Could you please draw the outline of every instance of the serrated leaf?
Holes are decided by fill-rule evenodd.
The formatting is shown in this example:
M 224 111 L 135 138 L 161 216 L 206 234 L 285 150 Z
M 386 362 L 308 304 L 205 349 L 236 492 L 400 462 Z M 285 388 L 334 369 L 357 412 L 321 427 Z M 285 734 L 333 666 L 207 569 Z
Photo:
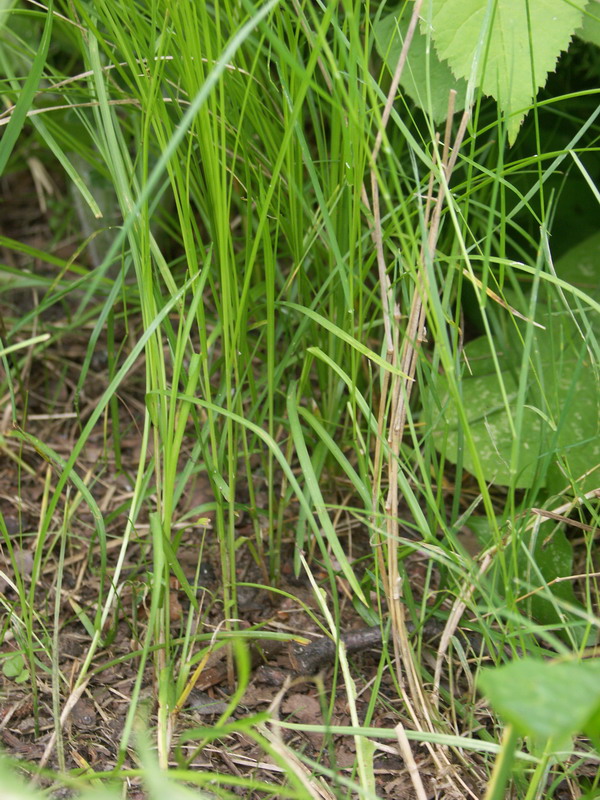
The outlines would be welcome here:
M 526 112 L 539 88 L 544 85 L 548 73 L 553 71 L 560 53 L 568 48 L 572 35 L 582 24 L 583 10 L 588 0 L 504 0 L 491 3 L 487 0 L 431 0 L 430 4 L 424 3 L 426 19 L 439 56 L 447 60 L 455 76 L 470 80 L 486 94 L 495 98 L 502 112 L 506 115 L 509 143 L 513 143 Z
M 495 669 L 482 670 L 479 680 L 479 687 L 487 697 L 495 710 L 505 721 L 513 724 L 520 733 L 546 740 L 558 740 L 583 732 L 595 726 L 600 709 L 600 660 L 581 663 L 552 663 L 526 658 Z
M 582 27 L 576 31 L 577 36 L 583 40 L 594 44 L 600 47 L 600 0 L 591 0 L 585 11 Z
M 464 110 L 467 85 L 465 81 L 454 76 L 447 63 L 440 61 L 426 36 L 416 27 L 400 83 L 404 90 L 417 106 L 430 114 L 436 124 L 443 122 L 447 115 L 449 93 L 453 88 L 457 93 L 455 108 L 456 112 Z M 410 19 L 410 15 L 403 6 L 377 22 L 374 27 L 376 46 L 382 59 L 392 74 L 394 73 L 406 35 Z M 401 8 L 405 9 L 402 15 Z

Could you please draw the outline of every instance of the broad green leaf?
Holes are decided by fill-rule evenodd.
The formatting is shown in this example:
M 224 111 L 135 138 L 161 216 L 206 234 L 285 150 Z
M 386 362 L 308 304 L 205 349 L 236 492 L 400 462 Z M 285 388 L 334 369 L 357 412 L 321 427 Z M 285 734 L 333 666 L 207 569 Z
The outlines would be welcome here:
M 563 663 L 547 662 L 526 658 L 495 669 L 482 670 L 479 680 L 479 687 L 489 700 L 495 711 L 507 722 L 512 723 L 521 734 L 545 740 L 549 739 L 560 740 L 594 728 L 600 711 L 600 661 Z
M 440 61 L 426 36 L 417 27 L 409 51 L 407 61 L 402 74 L 401 85 L 418 107 L 430 113 L 436 124 L 445 121 L 447 114 L 449 93 L 452 88 L 458 92 L 454 110 L 461 111 L 464 107 L 467 85 L 464 80 L 455 78 L 446 62 Z M 410 15 L 405 6 L 403 15 L 400 7 L 393 13 L 379 20 L 374 27 L 377 50 L 392 74 L 394 74 L 410 21 Z
M 556 330 L 535 331 L 534 364 L 530 372 L 519 443 L 519 454 L 516 474 L 512 476 L 510 467 L 513 442 L 513 424 L 518 415 L 518 378 L 522 348 L 517 336 L 506 345 L 507 354 L 500 356 L 500 375 L 495 371 L 490 344 L 486 337 L 479 337 L 464 348 L 465 362 L 469 364 L 472 374 L 466 371 L 462 381 L 463 400 L 469 426 L 486 480 L 499 484 L 525 488 L 532 486 L 540 460 L 550 452 L 550 463 L 560 463 L 571 479 L 575 480 L 600 462 L 599 405 L 597 386 L 589 368 L 588 355 L 569 341 L 561 353 L 562 342 L 555 342 Z M 458 409 L 451 398 L 446 377 L 440 376 L 437 387 L 443 399 L 442 418 L 435 435 L 436 446 L 455 464 L 458 460 L 461 444 Z M 568 480 L 556 465 L 552 472 L 552 486 L 568 484 Z M 462 448 L 463 464 L 468 471 L 475 472 L 475 464 L 468 448 Z M 598 475 L 592 474 L 579 485 L 583 492 L 597 485 Z M 557 317 L 551 324 L 557 327 L 569 327 Z M 503 403 L 502 384 L 507 398 L 508 406 Z
M 547 523 L 539 532 L 530 559 L 524 551 L 525 547 L 530 548 L 531 531 L 521 535 L 521 540 L 517 545 L 517 573 L 524 583 L 521 588 L 524 593 L 528 591 L 534 591 L 531 596 L 523 601 L 524 605 L 521 610 L 541 624 L 554 625 L 571 617 L 564 610 L 564 604 L 574 607 L 582 608 L 575 595 L 571 581 L 560 581 L 553 584 L 543 591 L 534 592 L 541 585 L 537 570 L 541 573 L 545 582 L 550 584 L 553 580 L 571 575 L 573 571 L 573 547 L 563 530 L 555 530 L 552 536 L 546 541 L 543 533 L 552 523 Z M 576 637 L 581 629 L 573 627 L 570 632 Z M 556 599 L 555 603 L 549 597 L 549 593 Z M 537 569 L 533 568 L 532 561 L 534 562 Z
M 556 263 L 555 268 L 558 276 L 563 280 L 583 290 L 596 300 L 600 300 L 600 233 L 596 233 L 580 242 L 563 255 Z M 599 320 L 597 316 L 592 319 L 599 325 Z
M 513 437 L 510 422 L 516 413 L 517 386 L 514 375 L 507 370 L 502 371 L 501 376 L 509 402 L 508 413 L 503 403 L 500 382 L 494 370 L 488 343 L 486 338 L 482 337 L 465 347 L 465 355 L 470 363 L 475 363 L 472 357 L 474 345 L 488 345 L 487 368 L 485 373 L 463 379 L 463 401 L 466 408 L 470 432 L 476 445 L 480 463 L 487 481 L 502 485 L 513 484 L 522 488 L 531 486 L 534 478 L 536 465 L 539 458 L 542 420 L 534 411 L 525 408 L 520 457 L 517 476 L 511 476 L 510 463 Z M 477 470 L 471 453 L 461 442 L 458 409 L 449 394 L 446 380 L 442 375 L 438 382 L 438 387 L 445 400 L 442 411 L 442 419 L 435 438 L 436 445 L 451 462 L 457 463 L 462 452 L 463 467 L 473 473 Z
M 575 321 L 569 326 L 575 342 L 584 335 L 588 351 L 585 356 L 581 371 L 573 387 L 569 387 L 569 376 L 565 374 L 560 375 L 560 383 L 564 389 L 565 412 L 559 448 L 557 453 L 561 464 L 555 463 L 549 470 L 548 489 L 554 493 L 560 492 L 567 481 L 565 471 L 571 480 L 600 465 L 600 407 L 598 402 L 600 383 L 600 355 L 599 351 L 600 325 L 600 315 L 590 311 L 584 319 L 577 308 L 573 316 L 581 332 L 576 331 Z M 594 234 L 572 248 L 559 259 L 555 266 L 558 277 L 583 291 L 596 301 L 600 300 L 600 234 Z M 583 491 L 596 487 L 600 481 L 600 467 L 580 486 Z M 552 370 L 550 376 L 556 378 L 556 370 Z M 558 308 L 555 301 L 553 308 Z M 570 389 L 570 397 L 566 396 Z
M 3 674 L 8 678 L 13 680 L 17 683 L 22 683 L 29 678 L 29 670 L 27 669 L 24 657 L 21 652 L 16 652 L 5 659 L 2 669 Z
M 455 76 L 471 81 L 487 95 L 494 97 L 507 119 L 509 143 L 513 143 L 526 113 L 539 88 L 545 84 L 548 73 L 554 70 L 559 54 L 568 48 L 573 32 L 582 25 L 583 13 L 587 0 L 498 0 L 494 4 L 487 0 L 432 0 L 422 6 L 439 56 L 447 60 Z
M 561 375 L 559 386 L 562 390 L 566 405 L 561 412 L 565 423 L 561 426 L 554 460 L 548 473 L 547 486 L 550 492 L 559 493 L 571 482 L 577 482 L 580 491 L 585 492 L 597 487 L 600 482 L 600 446 L 599 417 L 600 413 L 597 380 L 587 365 L 582 371 L 573 388 L 568 374 Z M 595 471 L 581 482 L 580 477 L 595 468 Z
M 520 601 L 519 610 L 526 617 L 544 625 L 555 625 L 559 622 L 558 636 L 562 634 L 566 623 L 570 624 L 569 637 L 561 637 L 568 641 L 580 641 L 582 631 L 581 618 L 572 613 L 570 609 L 583 608 L 575 595 L 571 581 L 552 581 L 573 574 L 573 546 L 562 529 L 556 529 L 556 522 L 549 521 L 542 523 L 535 537 L 530 529 L 521 530 L 518 536 L 511 539 L 505 551 L 506 563 L 516 563 L 516 573 L 520 579 L 516 590 L 519 595 L 531 594 Z M 489 518 L 471 516 L 466 523 L 467 527 L 474 532 L 482 548 L 486 548 L 493 544 L 494 536 Z M 487 574 L 490 585 L 499 596 L 506 597 L 506 577 L 500 562 L 496 563 Z M 503 528 L 505 521 L 502 517 L 496 517 L 497 528 Z
M 600 47 L 600 0 L 591 0 L 585 11 L 582 27 L 576 31 L 577 36 L 583 40 L 594 44 Z
M 464 371 L 462 381 L 462 398 L 470 430 L 486 480 L 522 488 L 531 487 L 539 466 L 544 468 L 543 479 L 551 493 L 562 492 L 569 483 L 577 481 L 580 492 L 597 487 L 600 476 L 600 468 L 578 481 L 584 474 L 600 465 L 600 421 L 599 362 L 600 315 L 578 308 L 579 299 L 566 291 L 564 299 L 553 291 L 549 304 L 539 304 L 535 319 L 546 328 L 534 330 L 531 363 L 519 442 L 519 457 L 516 475 L 511 475 L 510 462 L 513 444 L 513 423 L 518 417 L 517 399 L 523 347 L 520 337 L 514 329 L 503 342 L 495 340 L 493 345 L 498 356 L 499 374 L 495 369 L 490 342 L 485 336 L 475 339 L 463 349 Z M 600 297 L 600 234 L 595 234 L 566 253 L 554 266 L 558 277 L 593 299 Z M 459 433 L 459 417 L 455 403 L 451 401 L 448 380 L 442 375 L 437 384 L 442 402 L 442 418 L 435 434 L 436 445 L 455 464 L 458 460 L 462 439 Z M 471 453 L 463 447 L 463 466 L 474 473 L 475 466 Z M 504 404 L 502 386 L 507 399 Z

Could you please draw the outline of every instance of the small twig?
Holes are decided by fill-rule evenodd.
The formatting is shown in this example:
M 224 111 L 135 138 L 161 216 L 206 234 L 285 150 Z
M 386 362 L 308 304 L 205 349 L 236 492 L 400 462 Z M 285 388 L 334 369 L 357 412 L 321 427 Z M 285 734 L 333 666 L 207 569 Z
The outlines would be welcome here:
M 552 586 L 566 581 L 570 581 L 595 578 L 596 577 L 600 577 L 600 572 L 594 572 L 590 573 L 586 573 L 563 576 L 559 576 L 549 581 L 545 584 L 534 589 L 516 598 L 514 602 L 518 603 L 547 589 Z
M 544 518 L 553 520 L 557 522 L 566 524 L 588 532 L 593 532 L 597 530 L 599 526 L 586 524 L 570 518 L 554 511 L 531 507 L 530 512 Z
M 294 646 L 290 648 L 290 661 L 292 668 L 303 675 L 312 675 L 316 673 L 325 665 L 334 661 L 337 650 L 337 642 L 327 637 L 322 637 L 305 646 Z M 381 644 L 382 640 L 382 635 L 380 627 L 371 627 L 345 633 L 340 636 L 340 640 L 344 643 L 347 653 L 351 654 Z

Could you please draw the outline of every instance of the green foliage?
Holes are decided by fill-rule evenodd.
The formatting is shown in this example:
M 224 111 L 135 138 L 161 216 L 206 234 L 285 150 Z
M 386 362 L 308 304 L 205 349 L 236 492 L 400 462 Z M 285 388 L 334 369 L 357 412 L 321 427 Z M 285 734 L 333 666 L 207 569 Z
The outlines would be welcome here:
M 581 607 L 574 593 L 571 580 L 563 580 L 573 574 L 573 545 L 563 531 L 548 520 L 533 532 L 531 524 L 527 529 L 519 529 L 509 540 L 504 551 L 505 562 L 514 564 L 517 577 L 515 591 L 523 597 L 518 606 L 522 615 L 544 625 L 553 626 L 560 630 L 570 621 L 574 629 L 566 639 L 579 644 L 582 638 L 579 632 L 582 628 L 581 619 L 570 612 Z M 475 534 L 482 549 L 493 545 L 493 529 L 486 517 L 470 517 L 467 525 Z M 489 578 L 499 596 L 507 599 L 505 575 L 499 563 L 492 568 Z M 497 519 L 498 526 L 502 527 L 502 519 Z
M 521 735 L 560 742 L 579 733 L 585 733 L 597 738 L 600 731 L 600 660 L 577 662 L 548 662 L 527 658 L 497 668 L 483 670 L 480 675 L 479 686 L 499 715 L 507 722 L 513 725 Z
M 597 324 L 590 329 L 585 311 L 576 297 L 577 309 L 571 312 L 563 292 L 571 286 L 585 290 L 591 299 L 600 299 L 600 269 L 597 254 L 600 249 L 600 236 L 595 235 L 566 254 L 556 265 L 556 275 L 564 282 L 559 285 L 551 275 L 547 276 L 550 295 L 547 304 L 539 303 L 532 307 L 536 326 L 515 319 L 500 327 L 494 340 L 486 336 L 479 337 L 465 345 L 463 354 L 461 402 L 464 406 L 474 449 L 466 449 L 459 419 L 459 407 L 451 394 L 449 376 L 440 376 L 438 386 L 442 402 L 436 445 L 454 464 L 460 459 L 467 470 L 476 471 L 476 457 L 488 481 L 521 488 L 544 484 L 552 491 L 559 491 L 569 484 L 584 492 L 597 486 L 598 474 L 593 468 L 600 463 L 600 413 L 597 370 L 598 356 L 597 334 L 600 330 L 597 305 L 590 316 Z M 529 362 L 522 368 L 529 351 Z
M 3 662 L 2 669 L 3 674 L 8 678 L 15 681 L 16 684 L 25 683 L 29 678 L 30 674 L 25 661 L 23 654 L 16 651 L 15 653 L 6 657 Z
M 52 27 L 54 19 L 53 10 L 53 2 L 50 0 L 43 33 L 29 73 L 25 82 L 18 94 L 18 98 L 13 112 L 0 142 L 0 175 L 4 173 L 9 158 L 17 142 L 25 121 L 26 116 L 38 88 L 45 65 L 46 58 L 51 39 Z M 15 78 L 14 84 L 18 85 Z
M 171 800 L 214 800 L 216 794 L 209 792 L 204 792 L 200 788 L 190 789 L 162 774 L 155 764 L 152 756 L 144 754 L 144 768 L 143 772 L 144 796 L 151 800 L 162 800 L 167 797 Z M 17 766 L 12 764 L 4 757 L 0 757 L 1 800 L 36 800 L 48 796 L 47 792 L 26 783 L 17 772 Z M 83 779 L 79 782 L 72 780 L 67 782 L 67 786 L 58 788 L 58 797 L 64 794 L 77 800 L 118 800 L 123 797 L 123 791 L 121 787 L 108 788 L 95 779 L 88 781 Z M 137 774 L 128 775 L 128 779 L 141 783 L 139 774 L 142 770 L 136 770 Z M 225 798 L 234 797 L 233 793 L 221 790 L 218 796 Z M 194 781 L 194 773 L 189 773 L 189 780 Z
M 554 205 L 555 190 L 572 191 L 572 171 L 599 198 L 585 159 L 595 157 L 596 118 L 568 92 L 536 108 L 535 122 L 508 155 L 500 132 L 505 124 L 512 142 L 524 113 L 582 16 L 583 0 L 425 1 L 401 83 L 425 116 L 394 104 L 385 132 L 386 144 L 373 159 L 390 75 L 396 67 L 413 3 L 394 13 L 355 1 L 242 3 L 159 0 L 150 4 L 72 0 L 51 18 L 38 6 L 24 18 L 18 5 L 1 19 L 3 90 L 15 107 L 0 146 L 0 162 L 25 163 L 32 153 L 70 187 L 55 203 L 51 232 L 72 237 L 62 259 L 48 243 L 0 239 L 15 258 L 1 268 L 1 286 L 35 294 L 35 309 L 7 308 L 0 348 L 16 428 L 1 444 L 28 475 L 46 471 L 32 576 L 17 600 L 7 595 L 3 624 L 23 651 L 4 661 L 4 677 L 42 687 L 28 671 L 52 659 L 56 730 L 66 691 L 56 649 L 66 596 L 86 651 L 67 687 L 76 690 L 106 668 L 107 651 L 123 620 L 131 625 L 135 659 L 136 673 L 112 778 L 139 777 L 141 770 L 119 771 L 128 755 L 138 751 L 150 797 L 188 795 L 168 775 L 174 750 L 183 765 L 191 756 L 176 743 L 222 746 L 229 737 L 249 739 L 285 773 L 280 786 L 246 775 L 179 769 L 176 779 L 207 787 L 206 795 L 313 796 L 305 781 L 327 780 L 341 797 L 374 791 L 370 738 L 396 738 L 393 728 L 369 727 L 387 696 L 375 690 L 395 659 L 386 640 L 366 716 L 338 734 L 361 737 L 356 779 L 309 759 L 263 725 L 267 713 L 240 713 L 251 664 L 238 657 L 238 689 L 219 723 L 186 729 L 177 707 L 206 655 L 206 618 L 220 646 L 241 634 L 237 595 L 246 545 L 272 595 L 280 594 L 286 559 L 315 570 L 317 605 L 301 604 L 314 621 L 331 606 L 331 635 L 352 618 L 380 626 L 400 592 L 417 630 L 410 642 L 420 649 L 433 591 L 438 613 L 464 598 L 466 618 L 479 621 L 486 637 L 540 652 L 539 634 L 564 649 L 581 641 L 571 630 L 594 625 L 591 582 L 558 581 L 581 569 L 594 571 L 591 558 L 551 521 L 532 531 L 524 515 L 554 492 L 578 494 L 598 485 L 598 453 L 597 326 L 600 236 L 571 249 L 553 268 L 557 223 L 581 234 L 568 203 Z M 83 330 L 87 349 L 59 406 L 39 393 L 30 395 L 57 427 L 75 409 L 64 456 L 30 433 L 16 387 L 41 364 L 57 365 L 71 346 L 45 351 Z M 459 89 L 458 110 L 486 92 L 498 100 L 500 114 L 487 102 L 485 124 L 476 105 L 450 180 L 442 180 L 433 126 L 445 119 L 449 89 Z M 444 677 L 433 743 L 491 754 L 500 748 L 483 726 L 472 740 L 454 733 L 461 724 L 473 730 L 475 706 L 450 692 Z M 208 506 L 215 518 L 206 542 L 222 572 L 208 611 L 203 599 L 182 555 Z M 404 428 L 390 424 L 400 406 L 409 308 L 422 299 L 428 332 L 414 349 L 414 381 Z M 88 555 L 80 568 L 97 571 L 84 596 L 74 600 L 60 570 L 44 585 L 57 546 L 56 521 L 63 518 L 65 552 Z M 484 570 L 461 546 L 457 533 L 476 508 L 490 558 Z M 318 682 L 324 708 L 343 687 L 355 699 L 350 659 L 332 687 Z M 122 590 L 130 571 L 143 577 L 144 618 Z M 119 486 L 124 468 L 127 488 L 110 512 L 96 498 L 101 486 Z M 414 594 L 405 558 L 415 551 L 428 557 Z M 161 769 L 136 748 L 149 724 Z M 101 430 L 105 461 L 80 471 Z M 431 201 L 440 191 L 439 234 L 433 247 Z M 415 680 L 431 686 L 426 659 L 416 658 Z M 332 716 L 322 726 L 328 741 L 338 737 Z M 378 182 L 381 217 L 376 219 L 372 180 Z M 393 359 L 383 332 L 386 322 L 396 343 Z M 133 415 L 137 439 L 119 429 Z M 93 213 L 73 217 L 72 198 Z M 95 778 L 69 773 L 76 788 Z M 187 599 L 178 611 L 171 590 Z M 119 457 L 120 440 L 135 454 Z M 47 618 L 54 592 L 56 619 Z
M 548 767 L 564 759 L 570 750 L 572 737 L 579 733 L 588 734 L 598 749 L 600 726 L 600 661 L 580 662 L 547 662 L 526 658 L 495 669 L 482 670 L 478 683 L 497 713 L 508 723 L 503 738 L 503 748 L 497 760 L 486 794 L 486 800 L 500 800 L 506 796 L 506 789 L 519 735 L 528 737 L 528 748 L 539 760 L 531 775 L 526 797 L 538 797 L 548 777 Z
M 490 3 L 485 0 L 434 0 L 423 4 L 421 28 L 403 85 L 408 93 L 420 107 L 430 111 L 435 122 L 443 119 L 449 88 L 456 88 L 462 105 L 466 81 L 486 95 L 495 98 L 506 119 L 509 143 L 514 143 L 521 124 L 539 88 L 545 84 L 549 72 L 553 71 L 560 53 L 568 48 L 572 36 L 582 23 L 586 0 L 530 0 L 526 3 L 507 0 Z M 379 51 L 390 68 L 394 70 L 405 32 L 410 9 L 403 5 L 396 12 L 383 19 L 376 28 Z M 442 64 L 426 54 L 429 37 L 433 43 Z
M 522 536 L 517 544 L 516 571 L 519 576 L 522 594 L 533 593 L 520 604 L 526 616 L 546 625 L 554 625 L 558 627 L 571 618 L 566 608 L 577 608 L 579 604 L 574 593 L 571 581 L 555 581 L 570 576 L 573 572 L 573 547 L 563 530 L 556 530 L 546 538 L 548 526 L 542 526 L 535 537 L 529 532 Z M 546 591 L 536 591 L 544 583 L 550 585 Z M 512 556 L 509 550 L 507 557 Z
M 446 62 L 438 59 L 430 47 L 430 40 L 417 25 L 408 54 L 408 59 L 401 78 L 401 86 L 418 107 L 427 110 L 435 123 L 442 123 L 447 116 L 449 91 L 452 89 L 458 92 L 455 105 L 456 112 L 464 109 L 467 87 L 467 83 L 461 79 L 456 79 Z M 376 22 L 374 29 L 377 49 L 384 62 L 393 74 L 400 55 L 410 20 L 406 11 L 401 15 L 397 12 L 387 15 Z
M 579 37 L 584 40 L 594 44 L 600 47 L 600 2 L 597 0 L 591 0 L 586 7 L 582 26 L 576 32 Z

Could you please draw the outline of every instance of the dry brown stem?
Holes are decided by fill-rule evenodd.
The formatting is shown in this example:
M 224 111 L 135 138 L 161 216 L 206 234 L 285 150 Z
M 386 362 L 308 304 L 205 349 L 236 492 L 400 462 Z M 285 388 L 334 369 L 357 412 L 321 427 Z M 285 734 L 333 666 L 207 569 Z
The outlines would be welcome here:
M 363 186 L 363 198 L 372 215 L 371 233 L 376 252 L 383 316 L 384 332 L 388 362 L 403 374 L 385 372 L 378 416 L 378 441 L 376 445 L 372 508 L 376 507 L 383 470 L 383 434 L 388 420 L 387 470 L 389 489 L 386 505 L 386 529 L 387 567 L 385 583 L 399 682 L 405 676 L 408 692 L 405 699 L 417 728 L 433 730 L 432 707 L 426 698 L 421 685 L 408 638 L 398 564 L 399 524 L 399 456 L 415 374 L 419 348 L 426 335 L 426 316 L 428 290 L 427 265 L 432 262 L 435 255 L 443 207 L 448 191 L 448 185 L 468 123 L 469 112 L 465 111 L 460 122 L 454 145 L 450 148 L 455 99 L 455 92 L 450 93 L 446 126 L 441 155 L 438 136 L 435 149 L 439 171 L 432 170 L 424 210 L 426 238 L 422 245 L 408 321 L 400 353 L 397 344 L 400 314 L 394 303 L 387 271 L 382 229 L 379 190 L 376 163 L 420 12 L 421 2 L 416 0 L 406 38 L 396 67 L 372 153 L 371 180 L 371 204 Z M 442 748 L 435 752 L 429 748 L 440 769 L 443 761 L 449 767 L 447 756 Z M 380 563 L 383 559 L 382 546 L 377 549 Z M 374 517 L 373 527 L 378 537 L 378 527 Z M 436 181 L 439 189 L 434 200 Z M 377 544 L 384 545 L 380 538 Z

